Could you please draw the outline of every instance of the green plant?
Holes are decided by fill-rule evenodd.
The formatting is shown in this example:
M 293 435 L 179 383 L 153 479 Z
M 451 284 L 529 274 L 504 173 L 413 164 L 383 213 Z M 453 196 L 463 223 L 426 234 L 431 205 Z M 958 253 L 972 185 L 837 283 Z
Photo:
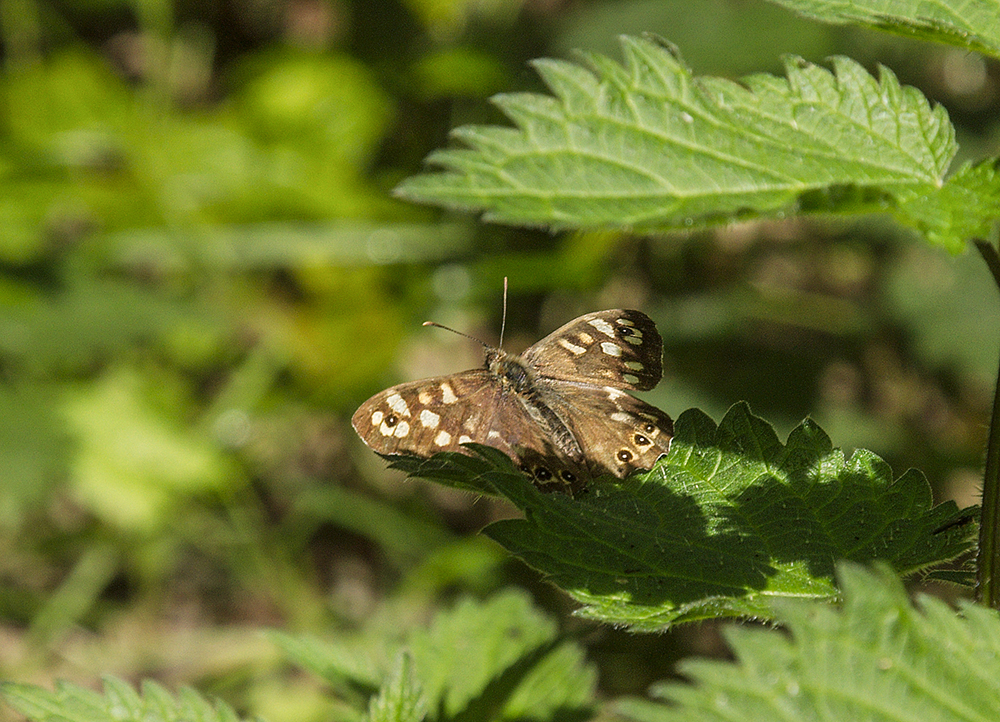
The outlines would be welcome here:
M 515 472 L 507 458 L 488 449 L 395 464 L 405 472 L 464 489 L 507 498 L 524 511 L 524 519 L 493 523 L 484 532 L 582 604 L 581 616 L 643 633 L 683 622 L 733 616 L 784 625 L 788 630 L 729 630 L 736 662 L 689 663 L 682 669 L 696 684 L 660 686 L 655 693 L 673 703 L 619 701 L 617 711 L 641 722 L 671 719 L 991 719 L 998 711 L 995 664 L 1000 581 L 1000 399 L 998 390 L 987 451 L 978 561 L 974 567 L 940 568 L 970 550 L 980 510 L 933 504 L 925 477 L 913 469 L 897 476 L 879 456 L 861 449 L 846 457 L 816 423 L 805 420 L 782 443 L 770 424 L 739 403 L 717 424 L 697 409 L 680 415 L 672 451 L 648 473 L 598 487 L 579 499 L 540 493 Z M 968 161 L 949 174 L 958 147 L 948 114 L 884 68 L 876 79 L 851 60 L 835 58 L 832 71 L 794 59 L 787 62 L 785 78 L 759 74 L 737 82 L 694 76 L 673 50 L 654 38 L 624 38 L 624 66 L 590 53 L 582 65 L 546 59 L 535 64 L 553 94 L 498 95 L 496 103 L 516 127 L 464 127 L 454 132 L 466 148 L 438 151 L 429 160 L 444 169 L 405 180 L 397 189 L 404 198 L 483 213 L 488 221 L 562 229 L 627 228 L 638 233 L 706 228 L 740 220 L 884 213 L 953 254 L 973 242 L 1000 285 L 1000 265 L 993 226 L 1000 211 L 1000 179 L 995 158 Z M 594 713 L 594 673 L 577 641 L 565 637 L 521 595 L 509 591 L 482 603 L 464 600 L 422 625 L 363 625 L 355 636 L 326 639 L 273 635 L 287 657 L 320 676 L 335 691 L 337 718 L 378 720 L 583 719 Z M 822 20 L 862 24 L 1000 58 L 1000 6 L 990 2 L 938 4 L 899 2 L 841 5 L 789 0 L 785 5 Z M 51 692 L 12 682 L 2 688 L 9 702 L 34 720 L 233 719 L 233 711 L 186 690 L 176 699 L 151 683 L 141 696 L 112 678 L 101 695 L 66 684 Z M 899 578 L 915 573 L 975 586 L 983 604 L 966 604 L 960 615 L 928 597 L 911 604 Z M 134 388 L 127 376 L 113 376 L 106 391 Z M 90 395 L 77 405 L 83 415 L 104 397 Z

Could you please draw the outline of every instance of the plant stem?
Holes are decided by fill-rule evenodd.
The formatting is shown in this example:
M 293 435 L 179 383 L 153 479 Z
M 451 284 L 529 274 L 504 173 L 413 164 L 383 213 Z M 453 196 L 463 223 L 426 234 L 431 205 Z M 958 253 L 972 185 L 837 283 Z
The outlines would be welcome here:
M 1000 609 L 1000 536 L 1000 366 L 998 366 L 998 374 L 988 436 L 984 474 L 981 509 L 979 545 L 977 561 L 977 577 L 976 596 L 978 600 L 993 608 Z M 996 284 L 1000 289 L 1000 256 L 995 246 L 983 240 L 976 240 L 975 244 L 991 272 Z

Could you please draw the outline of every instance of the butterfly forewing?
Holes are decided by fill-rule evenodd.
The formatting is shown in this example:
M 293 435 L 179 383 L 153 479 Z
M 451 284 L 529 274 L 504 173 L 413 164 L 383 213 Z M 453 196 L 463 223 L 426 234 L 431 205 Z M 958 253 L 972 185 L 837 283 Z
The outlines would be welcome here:
M 352 418 L 352 425 L 367 445 L 379 454 L 412 454 L 426 456 L 439 451 L 460 450 L 460 444 L 470 441 L 487 443 L 479 438 L 481 430 L 489 425 L 499 402 L 499 389 L 486 369 L 476 369 L 448 376 L 401 384 L 375 395 L 359 407 Z M 493 444 L 508 453 L 501 443 Z
M 358 409 L 352 418 L 352 426 L 370 448 L 382 455 L 409 454 L 425 457 L 440 451 L 463 451 L 461 444 L 473 442 L 495 447 L 519 461 L 523 453 L 530 452 L 535 456 L 553 459 L 563 455 L 549 438 L 553 433 L 527 413 L 517 397 L 503 392 L 502 384 L 487 369 L 476 369 L 448 376 L 401 384 L 373 396 Z M 563 464 L 576 469 L 576 462 L 571 460 Z
M 612 309 L 584 315 L 566 324 L 525 351 L 523 359 L 538 370 L 539 375 L 562 380 L 627 389 L 648 390 L 656 386 L 662 375 L 662 340 L 652 320 L 641 311 L 622 309 Z

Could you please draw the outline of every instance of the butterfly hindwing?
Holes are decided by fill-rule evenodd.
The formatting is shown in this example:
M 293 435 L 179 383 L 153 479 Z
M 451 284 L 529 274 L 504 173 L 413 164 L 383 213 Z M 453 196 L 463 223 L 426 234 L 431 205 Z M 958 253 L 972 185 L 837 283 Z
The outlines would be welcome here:
M 622 478 L 635 469 L 650 469 L 659 457 L 668 452 L 673 434 L 673 423 L 670 417 L 659 409 L 617 389 L 610 387 L 584 389 L 574 388 L 572 393 L 557 393 L 550 395 L 553 411 L 569 420 L 575 438 L 579 440 L 590 474 L 595 477 L 605 473 Z

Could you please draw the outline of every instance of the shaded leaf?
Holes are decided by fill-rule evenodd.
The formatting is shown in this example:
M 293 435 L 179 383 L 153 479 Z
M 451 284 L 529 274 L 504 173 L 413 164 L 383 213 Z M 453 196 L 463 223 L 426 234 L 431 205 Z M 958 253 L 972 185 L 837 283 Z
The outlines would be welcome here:
M 837 560 L 884 561 L 903 574 L 952 559 L 970 547 L 975 524 L 957 522 L 972 515 L 950 502 L 932 507 L 931 489 L 921 474 L 913 469 L 896 478 L 886 463 L 870 451 L 859 450 L 846 459 L 817 425 L 808 420 L 792 431 L 786 444 L 781 444 L 770 425 L 738 403 L 718 426 L 698 410 L 685 411 L 677 421 L 671 451 L 652 471 L 623 480 L 595 483 L 578 498 L 539 492 L 496 450 L 475 446 L 479 459 L 437 455 L 429 460 L 396 462 L 411 473 L 495 491 L 525 510 L 524 520 L 504 520 L 488 526 L 484 532 L 540 571 L 584 605 L 578 614 L 640 630 L 657 630 L 682 621 L 721 616 L 770 617 L 771 603 L 777 597 L 835 599 L 838 594 L 833 571 Z

